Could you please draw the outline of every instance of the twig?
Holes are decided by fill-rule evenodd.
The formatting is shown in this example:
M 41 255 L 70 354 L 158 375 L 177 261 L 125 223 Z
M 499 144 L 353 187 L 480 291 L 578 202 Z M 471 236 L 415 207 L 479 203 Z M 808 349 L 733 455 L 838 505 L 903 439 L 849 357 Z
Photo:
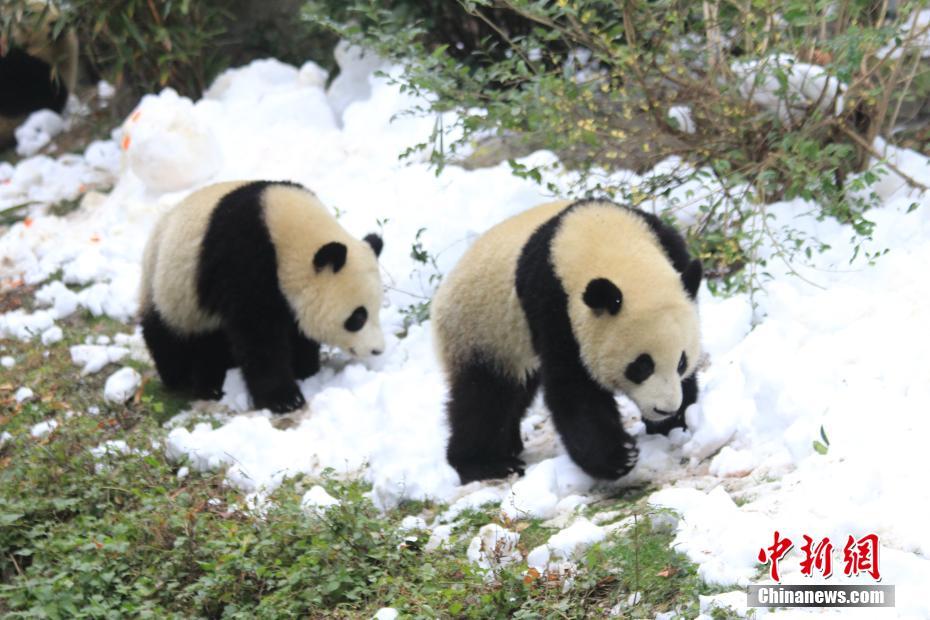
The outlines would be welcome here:
M 918 189 L 922 192 L 930 191 L 930 187 L 923 184 L 901 170 L 898 166 L 876 151 L 874 147 L 867 142 L 855 132 L 849 129 L 843 123 L 838 123 L 838 128 L 845 134 L 862 148 L 874 157 L 880 160 L 912 187 Z

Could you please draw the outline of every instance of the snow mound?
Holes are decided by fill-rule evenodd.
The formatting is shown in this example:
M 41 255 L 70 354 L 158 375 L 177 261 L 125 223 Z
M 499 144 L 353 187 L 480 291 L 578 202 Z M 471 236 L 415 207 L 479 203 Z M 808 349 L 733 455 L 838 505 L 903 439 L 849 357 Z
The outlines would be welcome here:
M 203 107 L 196 107 L 191 100 L 180 96 L 173 89 L 165 89 L 158 95 L 146 95 L 122 127 L 122 146 L 130 168 L 149 190 L 157 193 L 177 191 L 190 188 L 209 179 L 221 168 L 221 153 L 219 144 L 207 120 L 203 117 L 208 111 Z

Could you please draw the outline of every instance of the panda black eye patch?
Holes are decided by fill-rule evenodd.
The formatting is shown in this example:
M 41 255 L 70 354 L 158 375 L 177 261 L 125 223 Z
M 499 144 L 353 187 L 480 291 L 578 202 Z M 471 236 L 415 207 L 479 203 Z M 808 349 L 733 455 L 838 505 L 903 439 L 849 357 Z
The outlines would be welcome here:
M 368 314 L 365 307 L 359 306 L 361 307 L 356 308 L 346 321 L 345 320 L 344 326 L 347 331 L 356 332 L 363 328 L 367 320 Z
M 687 357 L 684 351 L 682 353 L 677 367 L 677 371 L 680 376 L 683 376 L 685 371 L 687 368 Z
M 649 354 L 642 354 L 628 365 L 625 374 L 627 379 L 636 384 L 641 384 L 653 374 L 655 367 L 653 359 Z

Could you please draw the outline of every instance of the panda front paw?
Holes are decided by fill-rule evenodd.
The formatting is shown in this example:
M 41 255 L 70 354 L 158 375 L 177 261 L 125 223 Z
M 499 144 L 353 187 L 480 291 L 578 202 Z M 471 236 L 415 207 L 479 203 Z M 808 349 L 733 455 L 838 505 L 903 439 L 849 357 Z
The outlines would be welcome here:
M 583 459 L 577 461 L 578 465 L 588 474 L 596 478 L 615 480 L 627 474 L 635 467 L 640 452 L 632 438 L 627 438 L 622 441 L 608 446 L 601 445 L 601 449 L 588 451 Z
M 267 409 L 276 414 L 288 413 L 301 408 L 307 405 L 305 399 L 296 384 L 292 383 L 260 395 L 254 394 L 253 397 L 255 409 Z
M 682 410 L 676 414 L 665 419 L 656 421 L 643 418 L 647 434 L 661 434 L 667 436 L 672 429 L 677 428 L 686 429 L 686 421 Z

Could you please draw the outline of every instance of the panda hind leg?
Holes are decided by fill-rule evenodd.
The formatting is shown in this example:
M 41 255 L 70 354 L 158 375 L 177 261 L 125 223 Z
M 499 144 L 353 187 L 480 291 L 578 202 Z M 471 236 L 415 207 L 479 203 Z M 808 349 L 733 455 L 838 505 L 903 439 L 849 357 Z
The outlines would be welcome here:
M 191 338 L 177 333 L 166 324 L 158 311 L 155 307 L 150 307 L 143 312 L 141 323 L 143 338 L 151 355 L 162 383 L 169 389 L 179 391 L 189 390 L 192 386 L 192 356 L 193 352 Z
M 452 372 L 450 395 L 447 410 L 451 431 L 447 452 L 447 460 L 459 474 L 462 485 L 472 481 L 506 477 L 513 473 L 524 474 L 525 463 L 516 456 L 523 450 L 519 432 L 520 420 L 535 393 L 535 383 L 525 385 L 502 375 L 488 364 L 478 361 L 462 366 Z

